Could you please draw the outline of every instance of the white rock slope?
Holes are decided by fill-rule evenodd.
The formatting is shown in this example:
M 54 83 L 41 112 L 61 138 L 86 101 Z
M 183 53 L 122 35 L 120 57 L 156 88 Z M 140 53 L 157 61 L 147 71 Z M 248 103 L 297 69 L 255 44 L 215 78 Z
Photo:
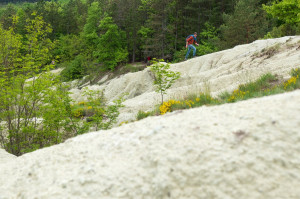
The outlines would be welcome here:
M 9 161 L 7 164 L 0 164 L 0 199 L 23 198 L 48 198 L 70 198 L 75 199 L 87 198 L 91 199 L 108 198 L 114 199 L 119 198 L 150 198 L 160 198 L 251 199 L 300 199 L 300 90 L 294 92 L 218 106 L 200 108 L 176 112 L 160 117 L 153 117 L 149 118 L 106 131 L 101 131 L 87 134 L 68 140 L 66 143 L 40 150 Z
M 230 104 L 179 111 L 158 117 L 152 117 L 109 130 L 90 133 L 71 139 L 61 144 L 29 153 L 17 158 L 0 149 L 0 199 L 69 199 L 114 199 L 118 198 L 135 199 L 162 199 L 166 198 L 187 199 L 300 199 L 300 89 L 293 92 Z M 268 72 L 288 77 L 292 68 L 300 67 L 300 36 L 257 41 L 251 44 L 238 46 L 232 49 L 215 53 L 172 65 L 172 69 L 182 73 L 182 77 L 170 90 L 167 98 L 180 97 L 190 92 L 210 90 L 214 96 L 225 90 L 230 91 L 236 88 L 240 84 L 255 79 Z M 124 92 L 129 93 L 120 117 L 120 121 L 134 119 L 138 110 L 150 110 L 159 100 L 159 96 L 154 91 L 150 72 L 146 69 L 140 72 L 128 74 L 100 85 L 89 86 L 93 89 L 104 89 L 106 97 L 111 101 Z M 74 89 L 73 99 L 81 100 L 80 90 Z
M 224 91 L 231 91 L 237 88 L 241 84 L 257 79 L 264 74 L 269 73 L 281 75 L 285 78 L 289 77 L 290 69 L 300 67 L 300 36 L 293 36 L 274 39 L 263 40 L 259 40 L 252 43 L 238 46 L 234 48 L 191 59 L 187 61 L 171 65 L 172 70 L 181 72 L 181 78 L 169 90 L 166 99 L 172 99 L 185 96 L 191 93 L 196 93 L 210 91 L 212 95 L 217 95 Z M 125 92 L 129 93 L 127 100 L 123 103 L 126 105 L 119 118 L 119 122 L 133 120 L 139 110 L 147 111 L 152 110 L 155 105 L 160 103 L 160 96 L 154 91 L 152 78 L 148 69 L 135 73 L 130 73 L 109 81 L 100 85 L 87 86 L 91 89 L 95 89 L 104 90 L 104 94 L 109 100 L 113 100 Z M 73 89 L 73 98 L 78 101 L 83 100 L 80 89 Z

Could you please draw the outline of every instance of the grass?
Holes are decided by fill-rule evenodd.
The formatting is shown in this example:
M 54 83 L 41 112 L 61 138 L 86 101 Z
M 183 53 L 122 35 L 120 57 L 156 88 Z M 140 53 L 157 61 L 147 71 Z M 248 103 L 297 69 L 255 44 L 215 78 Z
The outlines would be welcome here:
M 267 56 L 265 57 L 269 58 L 276 54 L 280 49 L 280 44 L 276 44 L 270 47 L 264 48 L 261 52 L 260 57 L 262 57 Z
M 137 115 L 137 120 L 140 120 L 145 118 L 153 114 L 150 112 L 145 112 L 140 110 Z
M 228 103 L 232 103 L 243 100 L 277 94 L 290 91 L 297 89 L 300 89 L 300 68 L 291 70 L 291 78 L 285 81 L 277 75 L 273 75 L 269 73 L 262 76 L 255 81 L 245 84 L 240 85 L 237 89 L 232 92 L 224 92 L 215 98 L 208 93 L 191 94 L 182 100 L 170 100 L 165 102 L 159 106 L 159 110 L 155 109 L 154 111 L 150 112 L 145 112 L 139 111 L 137 116 L 137 120 L 139 120 L 152 115 L 164 114 L 177 110 L 193 108 L 198 107 L 205 105 L 209 106 L 223 104 Z

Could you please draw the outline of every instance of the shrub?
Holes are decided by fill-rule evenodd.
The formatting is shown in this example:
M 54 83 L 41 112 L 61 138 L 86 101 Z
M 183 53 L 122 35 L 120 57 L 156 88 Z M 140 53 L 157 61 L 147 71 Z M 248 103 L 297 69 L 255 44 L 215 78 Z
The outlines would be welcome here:
M 75 59 L 77 55 L 79 55 L 82 51 L 82 44 L 83 42 L 80 36 L 74 35 L 70 34 L 72 35 L 65 35 L 60 36 L 60 37 L 54 50 L 54 55 L 59 57 L 62 62 L 69 62 Z
M 285 81 L 283 86 L 284 88 L 284 90 L 293 90 L 299 88 L 300 88 L 300 83 L 299 78 L 300 74 L 300 70 L 298 67 L 297 69 L 293 69 L 291 72 L 291 78 L 289 80 Z
M 86 110 L 90 111 L 89 115 L 89 125 L 92 126 L 93 124 L 96 130 L 101 129 L 107 129 L 112 127 L 112 125 L 116 123 L 116 120 L 119 115 L 119 109 L 124 106 L 122 103 L 124 101 L 124 97 L 126 94 L 121 95 L 118 99 L 114 100 L 112 104 L 108 106 L 106 99 L 104 98 L 103 91 L 97 91 L 86 89 L 84 92 L 84 96 L 86 96 L 88 100 L 89 101 L 85 104 L 89 106 L 84 110 Z
M 295 68 L 297 69 L 292 69 L 291 74 L 292 77 L 297 77 L 298 76 L 299 78 L 300 74 L 300 68 Z
M 82 78 L 85 74 L 86 66 L 86 62 L 83 56 L 82 55 L 78 55 L 73 61 L 69 63 L 65 63 L 66 65 L 65 69 L 61 72 L 62 77 L 63 81 L 69 81 Z

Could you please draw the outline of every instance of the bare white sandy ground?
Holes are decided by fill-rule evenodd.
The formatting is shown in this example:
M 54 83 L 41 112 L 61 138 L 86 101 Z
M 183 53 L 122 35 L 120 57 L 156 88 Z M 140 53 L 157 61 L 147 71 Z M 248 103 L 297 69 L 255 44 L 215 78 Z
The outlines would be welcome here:
M 300 199 L 300 89 L 293 92 L 235 103 L 209 107 L 205 107 L 175 112 L 158 117 L 152 117 L 105 131 L 95 132 L 76 137 L 58 145 L 43 149 L 12 159 L 0 163 L 0 199 L 6 199 L 22 198 L 27 199 L 55 199 L 59 198 L 82 199 L 109 199 L 123 198 L 134 199 L 141 198 L 158 199 L 162 198 L 195 199 Z
M 177 99 L 185 96 L 191 93 L 196 93 L 209 91 L 214 96 L 219 94 L 224 91 L 231 91 L 237 88 L 241 84 L 258 79 L 261 76 L 267 73 L 277 74 L 286 78 L 290 76 L 291 69 L 300 67 L 300 36 L 293 36 L 274 39 L 262 40 L 258 40 L 250 44 L 236 46 L 235 48 L 199 57 L 183 62 L 171 65 L 171 70 L 177 71 L 181 72 L 181 78 L 169 90 L 166 99 Z M 125 102 L 126 107 L 121 110 L 119 122 L 134 120 L 139 110 L 147 111 L 152 110 L 155 105 L 160 103 L 160 95 L 154 92 L 153 79 L 149 70 L 146 69 L 139 72 L 127 74 L 99 85 L 87 86 L 89 88 L 95 90 L 104 90 L 105 97 L 110 101 L 117 98 L 124 93 L 129 93 Z M 72 97 L 77 101 L 84 100 L 80 90 L 76 88 L 72 90 Z

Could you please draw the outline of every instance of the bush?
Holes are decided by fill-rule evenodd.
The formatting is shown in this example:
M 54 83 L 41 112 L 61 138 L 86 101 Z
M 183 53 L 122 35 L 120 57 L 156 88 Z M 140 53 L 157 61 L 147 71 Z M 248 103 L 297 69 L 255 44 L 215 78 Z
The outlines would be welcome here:
M 300 83 L 299 79 L 300 75 L 300 70 L 298 67 L 297 69 L 293 69 L 291 72 L 291 78 L 289 80 L 285 81 L 283 86 L 284 88 L 284 90 L 293 90 L 299 88 L 300 88 Z
M 84 96 L 86 96 L 88 100 L 88 102 L 82 106 L 86 107 L 85 109 L 84 107 L 85 113 L 82 114 L 87 114 L 88 111 L 89 113 L 89 126 L 94 125 L 95 129 L 95 130 L 102 129 L 108 129 L 112 127 L 112 125 L 116 123 L 117 118 L 119 115 L 119 109 L 124 106 L 122 103 L 124 101 L 124 97 L 126 94 L 121 95 L 118 99 L 114 100 L 112 104 L 108 105 L 106 100 L 102 91 L 97 91 L 86 89 L 84 92 Z
M 82 45 L 83 42 L 80 36 L 74 35 L 67 35 L 65 36 L 60 36 L 60 37 L 54 50 L 54 56 L 59 57 L 61 62 L 69 62 L 75 59 L 77 55 L 79 55 L 82 51 L 83 46 Z
M 73 61 L 69 63 L 65 63 L 65 69 L 61 72 L 62 80 L 65 81 L 69 81 L 82 78 L 86 73 L 86 62 L 85 58 L 81 55 L 78 55 Z M 63 63 L 62 65 L 64 65 Z

